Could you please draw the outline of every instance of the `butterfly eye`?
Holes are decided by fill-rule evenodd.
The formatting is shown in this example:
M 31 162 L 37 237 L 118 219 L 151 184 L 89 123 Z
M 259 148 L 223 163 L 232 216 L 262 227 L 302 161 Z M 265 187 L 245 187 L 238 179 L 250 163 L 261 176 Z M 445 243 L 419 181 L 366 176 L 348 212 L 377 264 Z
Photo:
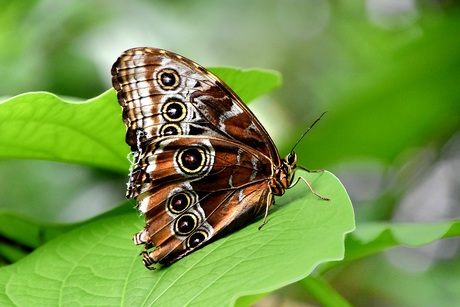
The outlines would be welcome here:
M 290 153 L 287 157 L 287 161 L 289 165 L 292 165 L 296 163 L 297 157 L 295 153 Z

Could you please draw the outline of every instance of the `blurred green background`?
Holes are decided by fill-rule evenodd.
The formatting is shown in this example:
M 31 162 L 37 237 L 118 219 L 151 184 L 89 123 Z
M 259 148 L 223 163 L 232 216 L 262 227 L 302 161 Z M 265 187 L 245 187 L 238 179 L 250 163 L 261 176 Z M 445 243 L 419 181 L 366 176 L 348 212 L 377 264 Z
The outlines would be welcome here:
M 59 95 L 88 99 L 110 88 L 110 67 L 123 50 L 138 46 L 159 47 L 179 53 L 207 67 L 216 66 L 259 67 L 280 71 L 283 77 L 283 87 L 249 105 L 275 140 L 283 157 L 305 129 L 325 110 L 329 111 L 297 148 L 300 164 L 311 169 L 325 168 L 336 174 L 346 186 L 354 204 L 358 224 L 369 221 L 425 222 L 456 219 L 460 214 L 460 133 L 460 7 L 456 1 L 408 0 L 328 1 L 324 0 L 252 1 L 141 1 L 77 1 L 44 0 L 40 1 L 16 1 L 0 0 L 0 96 L 9 97 L 29 91 L 49 91 Z M 329 273 L 327 278 L 338 291 L 354 305 L 392 305 L 407 306 L 460 303 L 455 294 L 460 286 L 458 239 L 446 239 L 418 249 L 399 248 L 343 266 Z M 83 167 L 42 161 L 0 160 L 0 210 L 8 210 L 49 222 L 67 222 L 83 220 L 123 202 L 126 176 Z M 288 303 L 306 305 L 312 302 L 299 284 L 294 284 L 264 298 L 260 305 Z M 88 208 L 88 200 L 99 205 Z

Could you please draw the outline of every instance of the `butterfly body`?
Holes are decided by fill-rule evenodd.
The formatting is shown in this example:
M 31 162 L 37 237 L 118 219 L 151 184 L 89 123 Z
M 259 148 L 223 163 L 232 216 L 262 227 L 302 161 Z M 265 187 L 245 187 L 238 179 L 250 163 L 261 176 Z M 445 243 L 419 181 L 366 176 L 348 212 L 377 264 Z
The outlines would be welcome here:
M 297 159 L 294 151 L 282 160 L 269 135 L 257 119 L 232 90 L 213 74 L 194 62 L 171 52 L 154 48 L 134 48 L 124 52 L 114 64 L 112 70 L 112 81 L 123 110 L 123 119 L 127 127 L 126 141 L 132 150 L 133 162 L 128 188 L 127 197 L 137 199 L 139 209 L 146 217 L 146 227 L 133 237 L 136 244 L 144 244 L 143 261 L 149 269 L 156 263 L 171 264 L 216 238 L 221 237 L 241 227 L 264 212 L 266 216 L 275 196 L 281 196 L 292 185 Z

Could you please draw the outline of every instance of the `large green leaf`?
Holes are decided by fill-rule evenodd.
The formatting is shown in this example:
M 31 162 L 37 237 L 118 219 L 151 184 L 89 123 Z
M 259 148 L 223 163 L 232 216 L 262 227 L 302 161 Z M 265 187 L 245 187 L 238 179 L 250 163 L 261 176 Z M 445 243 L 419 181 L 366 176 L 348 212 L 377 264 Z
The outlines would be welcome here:
M 17 250 L 8 251 L 12 259 L 23 258 L 12 265 L 3 267 L 0 276 L 0 305 L 66 305 L 74 303 L 95 305 L 164 303 L 180 305 L 184 303 L 198 304 L 229 305 L 240 296 L 266 292 L 303 278 L 319 263 L 343 257 L 344 234 L 354 229 L 353 209 L 344 188 L 332 174 L 325 172 L 321 174 L 303 174 L 318 192 L 332 199 L 329 203 L 312 195 L 305 185 L 300 184 L 278 201 L 262 231 L 257 231 L 260 220 L 231 235 L 209 245 L 169 267 L 150 272 L 144 268 L 138 255 L 139 248 L 133 247 L 130 236 L 143 228 L 143 219 L 135 214 L 108 215 L 99 217 L 92 222 L 69 225 L 41 225 L 15 217 L 2 216 L 5 226 L 0 229 L 2 236 L 29 248 L 39 247 L 26 257 Z M 128 148 L 123 142 L 124 129 L 115 96 L 112 90 L 92 100 L 78 103 L 66 102 L 49 93 L 33 93 L 21 95 L 0 104 L 0 117 L 3 133 L 0 137 L 1 155 L 5 157 L 44 159 L 88 165 L 125 172 L 128 166 L 125 158 Z M 246 102 L 279 85 L 279 76 L 269 72 L 232 70 L 226 69 L 224 78 Z M 263 81 L 264 85 L 259 87 L 238 86 L 242 77 L 249 84 Z
M 27 255 L 30 251 L 51 240 L 69 231 L 91 222 L 112 216 L 134 212 L 133 205 L 127 202 L 113 209 L 91 219 L 82 222 L 70 224 L 59 224 L 42 222 L 13 213 L 9 212 L 0 212 L 0 259 L 8 263 L 14 262 Z
M 122 172 L 126 172 L 129 166 L 126 157 L 129 151 L 128 146 L 123 142 L 125 130 L 121 117 L 121 109 L 117 102 L 114 90 L 110 90 L 95 98 L 81 102 L 69 102 L 49 93 L 41 92 L 22 94 L 0 103 L 0 156 L 5 157 L 35 159 L 39 159 L 88 165 Z M 257 69 L 243 70 L 232 68 L 213 68 L 215 72 L 247 102 L 279 86 L 281 82 L 279 74 L 275 72 Z
M 117 103 L 115 93 L 112 89 L 95 98 L 82 102 L 69 102 L 49 93 L 38 92 L 19 95 L 0 104 L 0 156 L 5 157 L 16 158 L 39 159 L 87 165 L 124 172 L 129 166 L 126 157 L 128 153 L 128 147 L 123 143 L 125 130 L 121 117 L 121 109 Z
M 138 255 L 140 249 L 133 246 L 130 236 L 143 227 L 142 219 L 134 214 L 122 215 L 108 218 L 80 227 L 49 242 L 18 262 L 0 270 L 0 305 L 68 305 L 77 303 L 84 305 L 161 305 L 180 306 L 186 304 L 201 306 L 215 306 L 230 305 L 240 296 L 267 292 L 304 278 L 321 262 L 343 259 L 344 251 L 344 235 L 354 229 L 353 210 L 347 194 L 338 179 L 328 172 L 318 174 L 302 174 L 320 194 L 331 198 L 330 202 L 321 200 L 312 194 L 304 184 L 299 184 L 278 200 L 269 217 L 268 222 L 259 232 L 260 219 L 240 230 L 211 244 L 168 267 L 150 271 L 144 268 Z
M 418 247 L 424 245 L 429 244 L 441 239 L 460 236 L 460 220 L 457 219 L 449 221 L 428 223 L 401 223 L 379 222 L 370 222 L 358 224 L 356 230 L 347 236 L 345 241 L 346 247 L 346 253 L 344 261 L 351 261 L 379 253 L 390 248 L 400 246 Z M 321 266 L 317 273 L 319 274 L 344 263 L 336 263 L 332 262 Z

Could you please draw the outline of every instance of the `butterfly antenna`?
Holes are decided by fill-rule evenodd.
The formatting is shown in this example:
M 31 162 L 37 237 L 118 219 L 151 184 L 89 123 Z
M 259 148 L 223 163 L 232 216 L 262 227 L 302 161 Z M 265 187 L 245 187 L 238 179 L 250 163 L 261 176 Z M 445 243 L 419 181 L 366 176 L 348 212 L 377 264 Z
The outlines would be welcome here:
M 291 153 L 293 153 L 295 148 L 305 136 L 313 127 L 328 111 L 326 111 L 322 113 L 313 123 L 303 134 L 294 145 L 291 151 Z

